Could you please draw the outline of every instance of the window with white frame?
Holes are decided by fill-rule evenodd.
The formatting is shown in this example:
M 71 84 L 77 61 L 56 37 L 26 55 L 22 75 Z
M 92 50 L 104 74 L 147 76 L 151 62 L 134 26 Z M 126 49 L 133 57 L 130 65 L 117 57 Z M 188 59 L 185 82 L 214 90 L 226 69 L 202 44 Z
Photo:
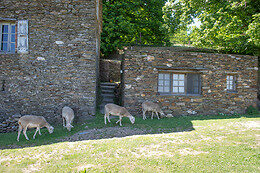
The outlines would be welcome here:
M 170 74 L 165 74 L 161 73 L 163 74 L 159 74 L 158 79 L 158 92 L 166 93 L 170 92 Z
M 198 73 L 166 73 L 160 72 L 158 76 L 158 92 L 162 94 L 175 94 L 188 95 L 190 94 L 199 95 L 201 91 L 201 85 L 200 74 Z
M 2 21 L 0 17 L 0 53 L 15 53 L 16 51 L 19 53 L 28 53 L 28 20 L 20 20 L 16 21 L 15 19 L 3 19 Z
M 16 24 L 12 23 L 1 23 L 0 26 L 0 51 L 6 53 L 15 53 L 16 43 Z
M 173 74 L 173 93 L 177 93 L 182 94 L 185 92 L 184 86 L 185 80 L 185 75 L 183 74 Z
M 235 90 L 236 85 L 235 87 L 236 83 L 236 81 L 234 80 L 236 80 L 234 75 L 227 75 L 227 80 L 226 78 L 227 84 L 227 88 L 225 88 L 229 91 L 235 91 L 236 89 Z

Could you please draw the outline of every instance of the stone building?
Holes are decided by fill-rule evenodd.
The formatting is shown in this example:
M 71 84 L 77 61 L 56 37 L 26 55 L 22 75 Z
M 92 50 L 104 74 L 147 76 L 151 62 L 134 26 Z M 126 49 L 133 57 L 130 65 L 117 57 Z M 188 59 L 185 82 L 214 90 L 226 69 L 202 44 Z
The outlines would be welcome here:
M 60 115 L 62 107 L 66 105 L 72 107 L 77 113 L 77 115 L 82 116 L 93 114 L 95 110 L 96 92 L 97 85 L 101 24 L 101 0 L 0 0 L 0 70 L 0 116 L 9 116 L 15 113 L 42 115 L 51 121 L 54 116 Z
M 257 57 L 244 55 L 233 55 L 208 53 L 188 52 L 191 50 L 179 50 L 175 48 L 145 47 L 131 47 L 126 51 L 124 65 L 124 76 L 125 90 L 124 103 L 133 115 L 140 115 L 141 111 L 141 103 L 147 100 L 159 103 L 166 113 L 172 113 L 173 115 L 214 114 L 222 113 L 227 114 L 240 113 L 244 113 L 246 108 L 251 105 L 255 105 L 257 97 L 257 83 L 258 61 Z

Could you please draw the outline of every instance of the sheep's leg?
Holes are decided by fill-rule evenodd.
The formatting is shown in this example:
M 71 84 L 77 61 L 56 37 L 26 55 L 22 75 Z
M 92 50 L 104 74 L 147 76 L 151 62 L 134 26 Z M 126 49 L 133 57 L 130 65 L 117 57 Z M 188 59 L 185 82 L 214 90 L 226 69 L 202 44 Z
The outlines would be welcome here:
M 18 142 L 19 140 L 20 134 L 22 130 L 22 126 L 19 124 L 18 134 L 17 139 Z
M 151 119 L 153 119 L 153 113 L 155 112 L 152 111 Z
M 119 121 L 119 125 L 122 126 L 121 122 L 122 118 L 122 116 L 119 116 L 119 120 L 115 123 L 117 124 Z
M 29 140 L 29 139 L 26 133 L 28 125 L 23 129 L 23 133 L 27 140 Z
M 105 113 L 104 118 L 104 123 L 107 124 L 106 121 L 107 113 Z
M 35 137 L 39 129 L 39 127 L 37 127 L 35 133 L 33 137 L 34 140 L 35 138 Z
M 147 119 L 146 118 L 146 114 L 145 116 L 146 110 L 143 109 L 143 120 Z
M 65 119 L 66 118 L 62 117 L 63 123 L 63 127 L 65 127 Z
M 40 131 L 40 127 L 39 130 L 39 135 L 42 135 Z
M 120 115 L 120 126 L 122 126 L 121 122 L 122 118 Z
M 156 114 L 158 118 L 159 119 L 160 119 L 159 116 L 158 112 L 156 112 Z
M 109 123 L 110 121 L 111 123 L 110 119 L 109 114 L 110 116 L 109 112 L 107 118 Z
M 109 113 L 105 113 L 104 120 L 106 125 L 106 117 L 109 123 L 110 122 L 111 122 L 109 118 Z

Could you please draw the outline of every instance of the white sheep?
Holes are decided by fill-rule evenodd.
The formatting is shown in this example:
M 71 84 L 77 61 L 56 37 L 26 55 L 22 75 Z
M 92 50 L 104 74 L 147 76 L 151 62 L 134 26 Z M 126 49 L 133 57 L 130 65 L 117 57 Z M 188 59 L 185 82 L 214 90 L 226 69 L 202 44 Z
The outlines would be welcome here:
M 62 111 L 63 127 L 66 127 L 68 131 L 71 131 L 71 127 L 72 128 L 74 127 L 70 124 L 73 122 L 74 117 L 74 113 L 73 109 L 69 108 L 71 107 L 66 106 L 64 107 L 63 107 Z M 65 124 L 66 122 L 66 126 Z
M 152 111 L 152 114 L 151 119 L 153 119 L 153 113 L 155 112 L 158 118 L 159 119 L 160 119 L 159 116 L 158 112 L 159 114 L 160 112 L 161 116 L 164 116 L 165 115 L 158 104 L 157 103 L 149 102 L 151 101 L 146 101 L 142 103 L 143 118 L 145 121 L 146 117 L 145 113 L 148 111 Z
M 20 118 L 19 118 L 18 122 L 19 126 L 18 133 L 17 141 L 19 141 L 20 134 L 23 129 L 23 133 L 27 140 L 29 140 L 26 133 L 28 127 L 29 128 L 37 128 L 33 137 L 34 140 L 36 135 L 36 134 L 39 130 L 39 135 L 41 135 L 40 128 L 46 127 L 51 135 L 52 132 L 53 134 L 54 127 L 51 126 L 46 120 L 43 116 L 25 115 Z
M 123 116 L 124 117 L 128 117 L 132 124 L 134 124 L 135 120 L 135 117 L 132 116 L 126 109 L 126 108 L 119 106 L 115 104 L 110 103 L 105 105 L 105 113 L 104 120 L 106 125 L 106 117 L 108 120 L 108 122 L 111 122 L 109 118 L 109 116 L 110 114 L 115 116 L 119 116 L 119 120 L 116 123 L 120 122 L 120 126 L 122 126 L 121 121 Z

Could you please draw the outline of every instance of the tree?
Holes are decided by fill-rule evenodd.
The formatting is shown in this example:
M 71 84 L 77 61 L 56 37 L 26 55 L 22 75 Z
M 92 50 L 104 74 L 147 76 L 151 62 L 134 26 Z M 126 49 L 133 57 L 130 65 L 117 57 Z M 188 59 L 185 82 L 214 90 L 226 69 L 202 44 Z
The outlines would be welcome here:
M 101 51 L 103 55 L 107 55 L 117 51 L 118 49 L 122 49 L 123 46 L 129 44 L 141 44 L 164 45 L 169 43 L 167 30 L 163 26 L 164 24 L 162 8 L 165 4 L 165 0 L 103 0 L 103 29 L 101 37 Z
M 177 0 L 171 0 L 164 8 L 165 13 L 164 17 L 166 21 L 170 21 L 168 28 L 173 35 L 176 29 L 181 29 L 192 23 L 193 19 L 197 18 L 201 21 L 202 25 L 198 28 L 191 31 L 190 38 L 193 44 L 200 47 L 207 47 L 225 51 L 226 52 L 239 53 L 254 54 L 257 48 L 259 49 L 259 45 L 256 44 L 257 36 L 257 32 L 259 32 L 257 21 L 259 18 L 259 14 L 260 4 L 254 0 Z

